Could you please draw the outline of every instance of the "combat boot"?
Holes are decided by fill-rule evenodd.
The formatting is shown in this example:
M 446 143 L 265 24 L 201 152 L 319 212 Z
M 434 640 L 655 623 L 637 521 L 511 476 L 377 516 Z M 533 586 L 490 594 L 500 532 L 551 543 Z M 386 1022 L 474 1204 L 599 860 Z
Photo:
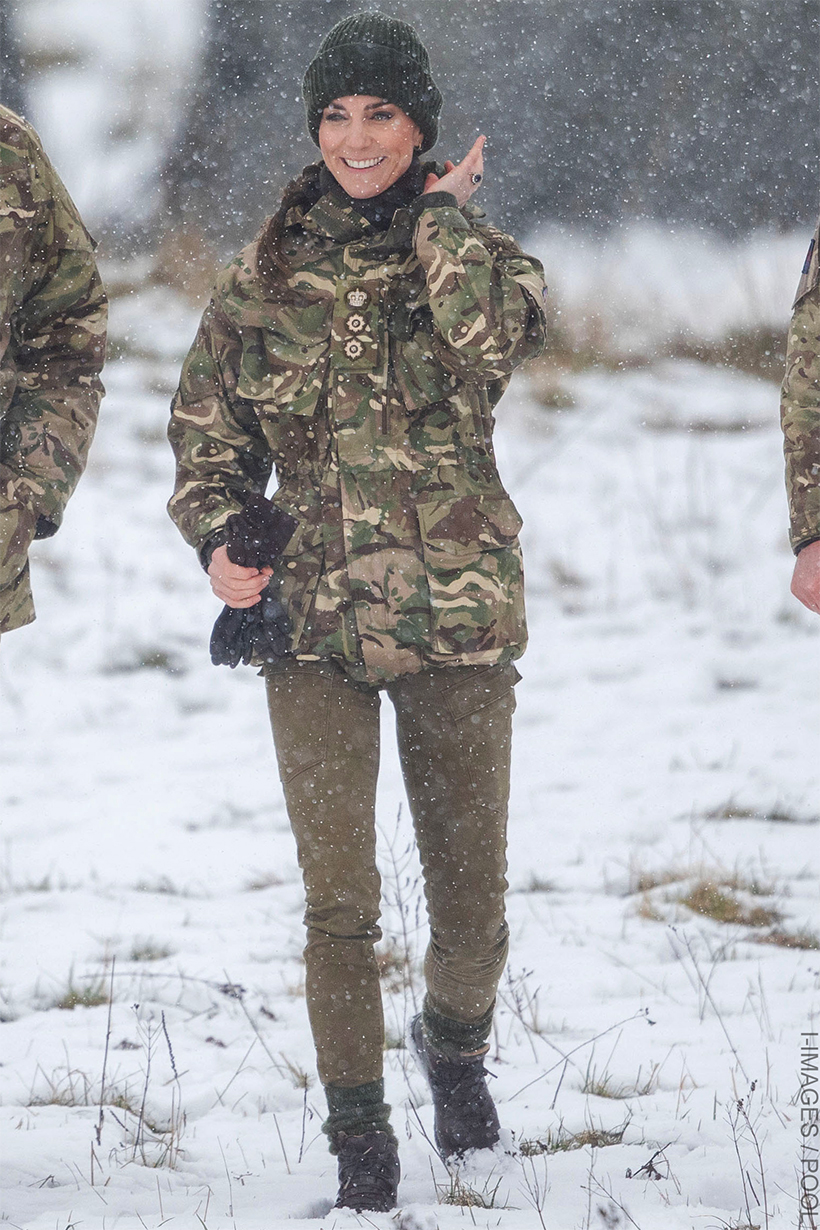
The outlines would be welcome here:
M 334 1139 L 338 1158 L 339 1192 L 335 1207 L 350 1209 L 360 1212 L 370 1211 L 377 1212 L 390 1211 L 396 1207 L 400 1168 L 397 1145 L 384 1131 L 370 1131 L 358 1136 L 351 1136 L 341 1133 Z
M 456 1057 L 446 1056 L 434 1048 L 425 1034 L 420 1013 L 410 1024 L 409 1043 L 418 1065 L 430 1085 L 434 1108 L 434 1133 L 436 1145 L 443 1160 L 455 1159 L 474 1149 L 493 1148 L 499 1141 L 500 1127 L 495 1105 L 487 1087 L 484 1059 L 490 1047 L 484 1046 L 478 1052 L 464 1053 Z

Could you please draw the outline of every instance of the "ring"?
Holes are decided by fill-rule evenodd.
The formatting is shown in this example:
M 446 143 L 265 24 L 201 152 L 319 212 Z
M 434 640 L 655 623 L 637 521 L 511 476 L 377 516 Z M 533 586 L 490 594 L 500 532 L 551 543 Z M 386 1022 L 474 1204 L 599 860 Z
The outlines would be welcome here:
M 483 176 L 481 173 L 476 172 L 471 175 L 471 181 L 475 186 L 482 182 Z

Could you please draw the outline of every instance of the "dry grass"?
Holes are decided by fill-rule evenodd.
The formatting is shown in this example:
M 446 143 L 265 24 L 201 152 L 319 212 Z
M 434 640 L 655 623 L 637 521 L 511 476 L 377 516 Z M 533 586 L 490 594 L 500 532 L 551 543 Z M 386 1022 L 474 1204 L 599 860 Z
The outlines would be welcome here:
M 126 959 L 135 962 L 147 962 L 165 959 L 173 955 L 175 950 L 169 946 L 149 938 L 144 939 L 135 939 Z
M 778 927 L 774 927 L 771 931 L 750 937 L 756 943 L 809 951 L 820 951 L 820 935 L 808 928 L 802 928 L 796 932 L 788 932 Z
M 109 1004 L 108 979 L 103 975 L 88 980 L 85 985 L 79 986 L 74 982 L 73 970 L 69 975 L 68 981 L 65 989 L 51 1000 L 47 1007 L 65 1010 L 72 1010 L 78 1007 L 96 1007 Z
M 556 886 L 554 882 L 533 872 L 520 891 L 526 893 L 551 893 L 556 891 Z
M 599 1148 L 620 1144 L 629 1122 L 628 1118 L 620 1127 L 613 1129 L 595 1128 L 591 1127 L 576 1133 L 569 1133 L 561 1125 L 554 1133 L 551 1129 L 545 1136 L 521 1140 L 519 1147 L 522 1156 L 528 1157 L 572 1151 L 586 1147 Z
M 162 672 L 174 676 L 184 674 L 184 668 L 180 659 L 171 652 L 159 647 L 146 646 L 144 647 L 134 647 L 128 654 L 104 667 L 102 673 L 108 675 L 131 674 L 144 670 Z
M 667 922 L 666 917 L 654 904 L 648 892 L 645 892 L 636 911 L 637 916 L 649 921 L 658 922 Z
M 270 888 L 281 887 L 285 882 L 281 876 L 274 872 L 262 873 L 246 882 L 244 890 L 253 892 L 262 891 Z
M 180 227 L 166 233 L 161 241 L 149 280 L 151 284 L 170 287 L 181 293 L 191 302 L 197 305 L 206 303 L 221 263 L 215 250 L 201 231 L 195 227 Z
M 548 410 L 559 410 L 573 407 L 574 399 L 563 383 L 568 375 L 591 369 L 615 371 L 644 367 L 659 360 L 670 358 L 696 361 L 714 367 L 731 369 L 779 383 L 785 366 L 785 331 L 761 327 L 738 329 L 721 339 L 706 340 L 686 335 L 648 344 L 641 349 L 627 350 L 620 346 L 602 315 L 593 311 L 585 311 L 582 317 L 571 318 L 551 299 L 548 304 L 548 341 L 544 354 L 527 365 L 526 370 L 535 399 Z M 748 430 L 748 422 L 738 419 L 737 423 L 717 424 L 711 420 L 690 424 L 689 430 L 709 432 Z M 653 429 L 680 428 L 676 421 L 653 423 Z
M 281 1059 L 287 1070 L 292 1081 L 294 1088 L 301 1089 L 306 1091 L 310 1089 L 313 1083 L 313 1080 L 309 1073 L 296 1061 L 291 1059 L 283 1053 L 281 1053 Z
M 685 894 L 678 897 L 677 901 L 692 912 L 720 923 L 741 925 L 755 928 L 772 927 L 783 920 L 782 912 L 772 906 L 758 905 L 750 906 L 737 896 L 735 884 L 704 878 L 694 883 Z
M 471 1208 L 488 1209 L 499 1207 L 496 1203 L 502 1179 L 498 1179 L 494 1186 L 491 1186 L 491 1179 L 487 1181 L 482 1189 L 475 1188 L 455 1173 L 450 1175 L 448 1184 L 436 1184 L 437 1199 L 440 1204 Z
M 674 864 L 666 868 L 650 869 L 644 868 L 632 861 L 629 868 L 626 895 L 630 896 L 639 893 L 646 894 L 659 887 L 686 880 L 692 873 L 690 868 Z
M 621 1100 L 644 1096 L 654 1092 L 657 1087 L 658 1065 L 653 1065 L 647 1077 L 642 1080 L 640 1070 L 634 1083 L 617 1083 L 608 1072 L 600 1073 L 592 1066 L 588 1067 L 580 1089 L 585 1095 L 608 1099 Z
M 670 343 L 667 352 L 670 357 L 696 360 L 709 365 L 742 371 L 760 378 L 780 382 L 785 366 L 786 329 L 772 329 L 763 327 L 736 329 L 729 335 L 716 341 L 707 341 L 691 338 L 680 338 Z
M 750 928 L 752 932 L 746 938 L 752 942 L 813 951 L 820 949 L 820 936 L 808 928 L 792 931 L 783 928 L 784 914 L 778 903 L 788 891 L 766 876 L 700 864 L 691 867 L 676 863 L 665 868 L 647 869 L 634 864 L 630 866 L 627 895 L 641 894 L 633 913 L 650 922 L 673 923 L 681 907 L 689 913 L 722 925 Z
M 413 976 L 411 955 L 403 945 L 392 938 L 381 947 L 376 949 L 375 955 L 380 979 L 386 992 L 397 993 L 410 988 Z
M 738 804 L 732 799 L 703 813 L 703 818 L 710 820 L 740 820 L 747 819 L 774 823 L 811 825 L 820 823 L 820 816 L 813 815 L 801 816 L 780 806 L 769 807 L 763 806 L 757 808 Z
M 39 1065 L 35 1075 L 35 1082 L 29 1095 L 27 1104 L 32 1107 L 54 1105 L 66 1107 L 100 1106 L 100 1087 L 93 1083 L 87 1074 L 77 1069 L 59 1069 L 49 1075 Z M 139 1102 L 129 1091 L 127 1086 L 106 1085 L 103 1095 L 103 1105 L 125 1110 L 135 1115 L 139 1113 Z
M 188 896 L 189 894 L 176 886 L 170 878 L 166 875 L 162 875 L 153 880 L 140 880 L 134 886 L 134 891 L 142 893 L 170 896 Z

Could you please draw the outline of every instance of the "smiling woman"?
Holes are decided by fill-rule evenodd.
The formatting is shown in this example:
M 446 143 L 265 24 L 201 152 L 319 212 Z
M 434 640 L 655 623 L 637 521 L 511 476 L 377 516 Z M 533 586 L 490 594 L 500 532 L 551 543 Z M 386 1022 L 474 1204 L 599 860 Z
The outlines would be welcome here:
M 379 98 L 370 96 L 346 96 L 333 101 L 324 109 L 319 129 L 319 143 L 325 165 L 339 183 L 352 198 L 365 199 L 378 195 L 398 180 L 409 167 L 416 150 L 421 148 L 423 138 L 419 127 L 399 108 Z
M 446 1159 L 499 1144 L 499 1122 L 482 1066 L 509 939 L 504 913 L 506 828 L 515 666 L 526 644 L 518 515 L 494 467 L 492 410 L 515 366 L 544 348 L 542 268 L 507 236 L 479 222 L 467 201 L 483 178 L 482 136 L 460 162 L 422 163 L 417 156 L 436 143 L 441 102 L 425 50 L 413 28 L 376 12 L 343 20 L 326 36 L 302 85 L 309 129 L 324 158 L 294 181 L 254 242 L 222 274 L 184 367 L 169 429 L 179 468 L 170 512 L 203 561 L 217 596 L 249 620 L 248 658 L 263 667 L 279 770 L 306 888 L 306 1002 L 329 1112 L 324 1128 L 339 1159 L 339 1207 L 382 1212 L 395 1207 L 400 1165 L 383 1084 L 384 1027 L 375 944 L 381 937 L 379 879 L 375 859 L 375 808 L 381 691 L 395 706 L 401 760 L 424 872 L 430 928 L 423 1012 L 410 1023 L 409 1040 L 434 1097 L 436 1145 Z M 279 483 L 273 505 L 293 532 L 283 551 L 248 552 L 235 531 L 255 513 L 274 465 Z M 282 613 L 288 620 L 285 656 L 272 648 L 284 639 Z

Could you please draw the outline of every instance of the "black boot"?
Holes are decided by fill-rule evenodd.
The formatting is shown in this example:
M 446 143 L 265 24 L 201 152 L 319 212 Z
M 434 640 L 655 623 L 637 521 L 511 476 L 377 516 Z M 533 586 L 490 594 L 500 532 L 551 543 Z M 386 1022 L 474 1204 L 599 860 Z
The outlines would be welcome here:
M 358 1136 L 350 1136 L 340 1133 L 334 1141 L 338 1157 L 339 1194 L 334 1208 L 351 1208 L 357 1212 L 370 1211 L 376 1212 L 389 1211 L 396 1207 L 400 1168 L 397 1145 L 385 1132 L 371 1131 Z
M 445 1056 L 434 1048 L 425 1035 L 421 1015 L 417 1015 L 411 1023 L 409 1041 L 418 1065 L 428 1082 L 433 1098 L 435 1143 L 444 1161 L 462 1156 L 469 1150 L 491 1148 L 499 1142 L 500 1126 L 495 1106 L 486 1084 L 486 1073 L 483 1061 L 489 1048 L 485 1046 L 476 1053 L 462 1054 L 456 1057 Z

